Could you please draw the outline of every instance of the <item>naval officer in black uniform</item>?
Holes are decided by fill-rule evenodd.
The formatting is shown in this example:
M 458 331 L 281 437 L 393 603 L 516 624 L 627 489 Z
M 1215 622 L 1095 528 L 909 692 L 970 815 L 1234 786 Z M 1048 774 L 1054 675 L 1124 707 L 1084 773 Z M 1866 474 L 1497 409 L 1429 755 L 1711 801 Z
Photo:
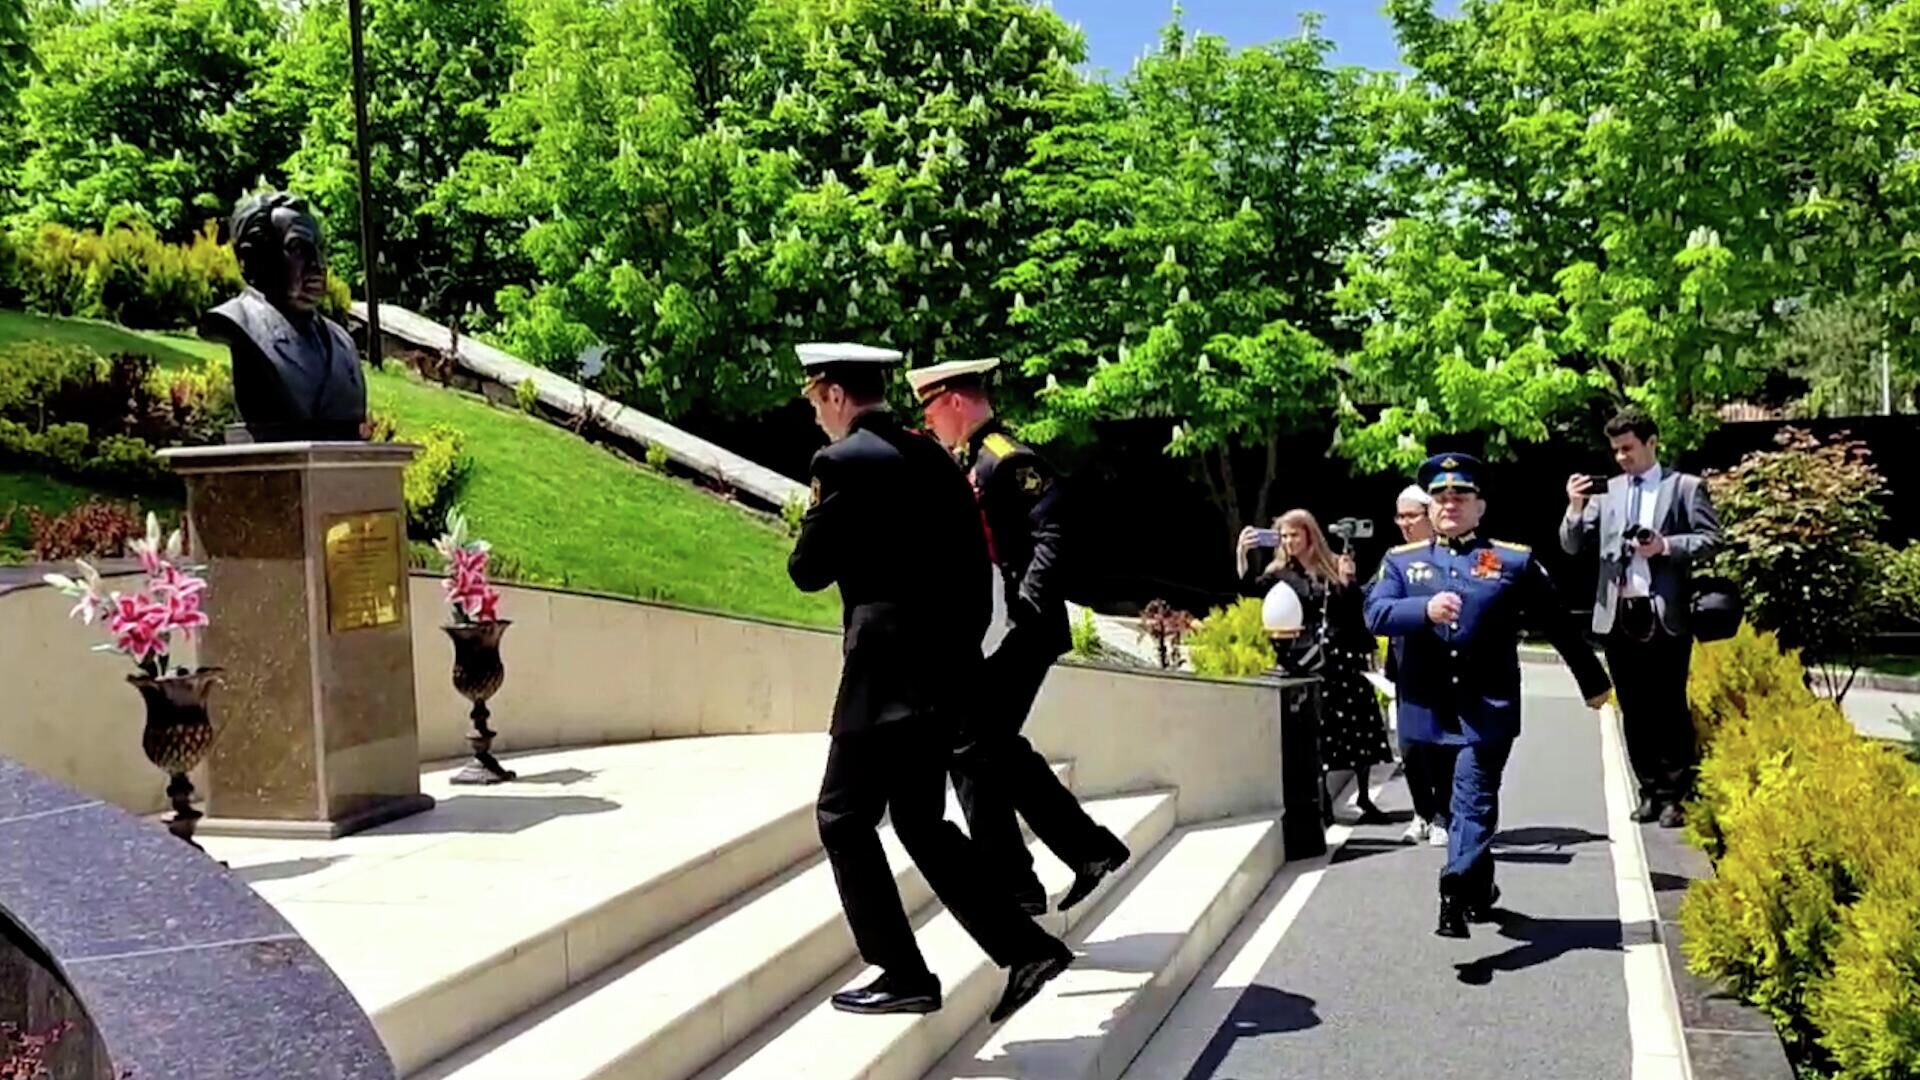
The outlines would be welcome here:
M 1485 920 L 1498 898 L 1490 845 L 1497 830 L 1501 779 L 1521 722 L 1520 632 L 1525 618 L 1540 622 L 1572 672 L 1589 707 L 1604 705 L 1612 684 L 1544 570 L 1526 546 L 1483 538 L 1476 533 L 1486 505 L 1480 494 L 1480 462 L 1462 453 L 1431 457 L 1419 471 L 1419 484 L 1433 496 L 1434 537 L 1389 550 L 1365 608 L 1371 631 L 1403 640 L 1396 686 L 1401 730 L 1407 737 L 1459 747 L 1453 780 L 1447 862 L 1441 878 L 1438 935 L 1468 937 L 1468 920 Z
M 1048 463 L 1008 431 L 995 415 L 984 380 L 998 360 L 953 361 L 908 372 L 908 381 L 922 405 L 927 428 L 953 452 L 967 473 L 980 510 L 972 527 L 985 530 L 989 554 L 1002 578 L 1008 626 L 986 661 L 980 697 L 967 732 L 968 744 L 954 763 L 954 785 L 971 833 L 1026 911 L 1043 914 L 1048 900 L 1015 817 L 1016 809 L 1038 837 L 1077 876 L 1057 907 L 1063 912 L 1086 898 L 1104 877 L 1128 861 L 1130 850 L 1116 835 L 1092 819 L 1020 732 L 1050 668 L 1071 646 L 1064 577 L 1073 570 L 1068 552 L 1069 527 L 1062 485 Z
M 844 609 L 843 667 L 830 730 L 831 742 L 817 808 L 820 833 L 860 955 L 883 973 L 870 984 L 833 995 L 834 1007 L 858 1013 L 929 1012 L 940 1007 L 942 988 L 918 949 L 877 832 L 883 813 L 940 900 L 997 965 L 1011 969 L 1005 993 L 991 1015 L 997 1023 L 1068 966 L 1073 953 L 1030 920 L 989 874 L 978 849 L 944 814 L 945 781 L 966 703 L 961 695 L 976 682 L 991 604 L 991 571 L 968 483 L 949 455 L 933 440 L 907 430 L 885 404 L 884 374 L 900 353 L 856 345 L 802 345 L 798 353 L 808 376 L 804 393 L 832 442 L 811 463 L 811 500 L 788 564 L 792 581 L 805 592 L 838 586 Z

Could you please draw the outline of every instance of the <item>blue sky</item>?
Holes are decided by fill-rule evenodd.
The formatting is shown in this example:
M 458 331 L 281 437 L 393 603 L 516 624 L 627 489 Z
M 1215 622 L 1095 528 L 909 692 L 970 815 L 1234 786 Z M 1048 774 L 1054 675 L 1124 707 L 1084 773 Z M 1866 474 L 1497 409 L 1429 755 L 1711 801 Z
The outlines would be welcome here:
M 1398 54 L 1390 23 L 1381 12 L 1381 0 L 1183 0 L 1184 22 L 1189 28 L 1222 35 L 1235 45 L 1254 44 L 1297 35 L 1300 12 L 1317 10 L 1326 16 L 1321 31 L 1338 45 L 1334 61 L 1378 68 L 1397 66 Z M 1078 22 L 1087 34 L 1092 65 L 1108 67 L 1115 75 L 1124 74 L 1138 54 L 1154 40 L 1171 15 L 1173 0 L 1053 0 L 1054 9 L 1069 22 Z M 1445 0 L 1444 10 L 1456 8 L 1455 0 Z

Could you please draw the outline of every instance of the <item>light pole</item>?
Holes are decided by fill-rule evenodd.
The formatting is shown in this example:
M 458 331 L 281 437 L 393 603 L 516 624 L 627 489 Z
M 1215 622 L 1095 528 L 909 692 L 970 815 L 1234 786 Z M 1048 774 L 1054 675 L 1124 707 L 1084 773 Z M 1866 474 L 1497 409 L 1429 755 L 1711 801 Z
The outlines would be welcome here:
M 348 0 L 348 10 L 353 82 L 352 93 L 355 116 L 356 155 L 358 162 L 358 193 L 363 271 L 363 285 L 367 310 L 368 353 L 375 368 L 383 367 L 377 287 L 377 234 L 371 196 L 370 146 L 367 115 L 367 84 L 363 42 L 361 0 Z

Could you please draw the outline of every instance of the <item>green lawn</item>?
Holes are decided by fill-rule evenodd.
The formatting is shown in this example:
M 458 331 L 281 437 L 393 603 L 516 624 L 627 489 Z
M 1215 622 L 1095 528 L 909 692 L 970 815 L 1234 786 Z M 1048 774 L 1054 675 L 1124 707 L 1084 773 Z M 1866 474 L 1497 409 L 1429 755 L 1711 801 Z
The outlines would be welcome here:
M 205 359 L 225 355 L 225 347 L 190 335 L 128 329 L 114 324 L 92 320 L 48 318 L 23 312 L 0 310 L 0 344 L 23 340 L 40 340 L 63 344 L 76 344 L 89 346 L 103 353 L 137 352 L 151 354 L 163 366 L 191 365 Z
M 463 430 L 474 465 L 459 500 L 476 534 L 536 579 L 585 590 L 662 600 L 720 611 L 822 625 L 838 622 L 838 601 L 831 594 L 802 594 L 790 584 L 784 566 L 791 541 L 782 527 L 680 481 L 661 476 L 532 417 L 492 407 L 482 399 L 425 384 L 395 364 L 369 374 L 370 407 L 398 423 L 403 435 L 439 422 Z M 80 342 L 108 351 L 146 351 L 169 363 L 191 363 L 224 350 L 193 338 L 131 331 L 107 324 L 0 312 L 0 343 L 33 338 Z M 84 498 L 84 490 L 32 476 L 0 472 L 0 514 L 11 504 L 65 506 Z

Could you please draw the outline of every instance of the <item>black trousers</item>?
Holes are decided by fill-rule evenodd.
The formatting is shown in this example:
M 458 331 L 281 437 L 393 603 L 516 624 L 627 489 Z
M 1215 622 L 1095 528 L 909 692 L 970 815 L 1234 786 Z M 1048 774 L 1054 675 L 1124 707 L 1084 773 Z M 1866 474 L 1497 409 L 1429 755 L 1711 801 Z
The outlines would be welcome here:
M 862 959 L 889 972 L 912 976 L 927 970 L 878 835 L 881 818 L 888 813 L 900 841 L 941 902 L 997 965 L 1004 967 L 1045 955 L 1055 944 L 986 873 L 978 850 L 956 824 L 945 819 L 945 778 L 952 751 L 950 733 L 930 719 L 915 718 L 832 739 L 817 805 L 818 825 L 845 913 Z
M 1451 805 L 1456 757 L 1460 746 L 1416 740 L 1405 740 L 1401 746 L 1404 773 L 1416 816 L 1433 824 L 1448 828 L 1451 820 Z
M 1628 753 L 1642 796 L 1661 802 L 1681 801 L 1691 794 L 1698 751 L 1686 691 L 1693 639 L 1669 634 L 1657 625 L 1649 601 L 1631 598 L 1622 600 L 1613 630 L 1605 641 L 1605 654 L 1618 700 Z
M 1056 655 L 1030 645 L 1030 640 L 1016 628 L 984 662 L 980 678 L 977 711 L 968 732 L 970 744 L 952 763 L 953 783 L 971 833 L 999 882 L 1016 897 L 1045 896 L 1015 815 L 1024 818 L 1036 836 L 1066 865 L 1075 868 L 1108 855 L 1119 842 L 1089 815 L 1020 732 Z

